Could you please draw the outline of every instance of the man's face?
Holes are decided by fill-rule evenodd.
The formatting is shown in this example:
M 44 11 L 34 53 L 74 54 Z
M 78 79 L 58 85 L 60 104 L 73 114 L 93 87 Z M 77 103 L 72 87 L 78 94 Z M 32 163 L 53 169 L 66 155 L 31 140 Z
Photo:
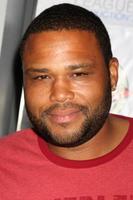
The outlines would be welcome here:
M 23 56 L 24 70 L 24 84 L 26 107 L 29 117 L 37 133 L 50 143 L 61 146 L 70 146 L 70 147 L 79 145 L 91 139 L 102 127 L 108 115 L 111 102 L 111 88 L 109 71 L 105 65 L 104 59 L 99 46 L 98 42 L 93 33 L 85 31 L 67 30 L 61 31 L 52 31 L 33 34 L 27 40 Z

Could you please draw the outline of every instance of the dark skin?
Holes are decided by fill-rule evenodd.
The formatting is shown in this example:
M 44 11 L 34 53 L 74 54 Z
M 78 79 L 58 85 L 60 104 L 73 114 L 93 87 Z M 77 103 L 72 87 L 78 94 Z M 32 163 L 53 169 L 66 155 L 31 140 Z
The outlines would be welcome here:
M 111 59 L 107 67 L 104 61 L 104 58 L 94 33 L 85 31 L 69 30 L 64 30 L 62 31 L 53 31 L 31 34 L 26 43 L 23 56 L 24 72 L 24 85 L 26 105 L 35 117 L 39 118 L 43 109 L 45 109 L 55 104 L 63 105 L 66 103 L 79 104 L 85 106 L 91 106 L 92 112 L 99 105 L 104 95 L 106 81 L 108 75 L 112 89 L 116 87 L 118 76 L 118 62 L 116 58 Z M 54 145 L 49 143 L 49 148 L 58 155 L 65 158 L 75 160 L 83 160 L 92 159 L 104 155 L 114 149 L 123 139 L 128 129 L 128 122 L 113 116 L 109 116 L 106 120 L 104 124 L 94 137 L 82 144 L 75 147 L 71 147 L 67 148 Z M 45 120 L 48 127 L 58 139 L 66 140 L 66 137 L 71 138 L 73 137 L 75 128 L 80 130 L 80 127 L 84 121 L 84 116 L 78 108 L 69 108 L 57 108 L 52 111 Z

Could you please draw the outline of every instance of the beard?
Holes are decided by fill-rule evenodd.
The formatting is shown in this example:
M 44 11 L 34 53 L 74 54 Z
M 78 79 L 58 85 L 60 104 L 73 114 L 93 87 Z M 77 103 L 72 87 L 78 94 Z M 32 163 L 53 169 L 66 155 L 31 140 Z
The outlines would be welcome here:
M 54 145 L 62 147 L 73 147 L 78 146 L 88 141 L 94 137 L 103 126 L 108 116 L 111 104 L 111 98 L 112 100 L 111 91 L 111 85 L 109 80 L 108 80 L 104 90 L 104 95 L 98 105 L 94 107 L 94 106 L 89 105 L 85 106 L 68 102 L 69 103 L 57 103 L 48 108 L 41 112 L 39 117 L 37 118 L 33 113 L 28 107 L 26 104 L 26 108 L 28 116 L 33 126 L 33 130 L 47 142 Z M 48 115 L 53 111 L 56 109 L 68 109 L 74 108 L 79 110 L 82 114 L 84 119 L 80 125 L 80 127 L 78 123 L 71 131 L 71 134 L 67 134 L 65 133 L 69 125 L 69 123 L 63 123 L 56 126 L 61 129 L 63 133 L 59 134 L 55 132 L 57 131 L 52 130 L 51 125 L 52 127 L 52 122 L 49 126 L 48 119 Z

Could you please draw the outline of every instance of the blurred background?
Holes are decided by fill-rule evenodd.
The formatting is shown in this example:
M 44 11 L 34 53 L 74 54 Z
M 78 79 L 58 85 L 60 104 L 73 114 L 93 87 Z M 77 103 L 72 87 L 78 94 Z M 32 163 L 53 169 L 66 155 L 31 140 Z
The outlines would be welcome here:
M 104 23 L 109 33 L 111 40 L 113 55 L 118 58 L 120 64 L 119 73 L 119 80 L 118 84 L 117 89 L 113 94 L 113 100 L 112 107 L 110 112 L 127 116 L 133 117 L 133 47 L 133 0 L 68 0 L 64 1 L 60 0 L 20 0 L 22 1 L 14 0 L 3 0 L 0 4 L 0 136 L 6 135 L 10 133 L 30 126 L 30 122 L 29 122 L 25 111 L 22 82 L 22 67 L 20 58 L 18 53 L 19 45 L 21 41 L 23 35 L 27 27 L 34 17 L 38 15 L 42 11 L 47 8 L 55 4 L 64 3 L 70 3 L 81 6 L 96 13 L 100 17 Z

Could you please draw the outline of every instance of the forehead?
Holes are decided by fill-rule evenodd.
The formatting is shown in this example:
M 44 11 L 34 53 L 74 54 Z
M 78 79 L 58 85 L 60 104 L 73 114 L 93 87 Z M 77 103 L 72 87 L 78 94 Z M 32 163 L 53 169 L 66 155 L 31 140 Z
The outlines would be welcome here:
M 45 61 L 50 60 L 49 62 L 56 61 L 60 60 L 58 61 L 64 62 L 64 61 L 73 59 L 74 60 L 90 58 L 93 59 L 97 58 L 98 59 L 103 56 L 102 55 L 101 50 L 98 42 L 96 38 L 94 33 L 86 31 L 74 30 L 64 30 L 60 31 L 49 31 L 38 33 L 31 34 L 27 40 L 25 45 L 23 57 L 25 62 L 33 61 L 31 62 L 33 62 L 37 60 L 41 61 L 41 60 Z
M 95 36 L 95 33 L 87 31 L 79 30 L 62 30 L 60 31 L 46 31 L 38 33 L 34 33 L 29 36 L 27 40 L 25 45 L 25 49 L 27 49 L 27 47 L 30 47 L 31 50 L 35 48 L 36 46 L 40 47 L 45 46 L 46 48 L 50 48 L 55 45 L 62 45 L 66 43 L 72 44 L 70 43 L 72 43 L 76 45 L 82 46 L 86 46 L 89 44 L 90 44 L 89 47 L 93 42 L 93 46 L 94 44 L 98 45 L 98 42 Z

